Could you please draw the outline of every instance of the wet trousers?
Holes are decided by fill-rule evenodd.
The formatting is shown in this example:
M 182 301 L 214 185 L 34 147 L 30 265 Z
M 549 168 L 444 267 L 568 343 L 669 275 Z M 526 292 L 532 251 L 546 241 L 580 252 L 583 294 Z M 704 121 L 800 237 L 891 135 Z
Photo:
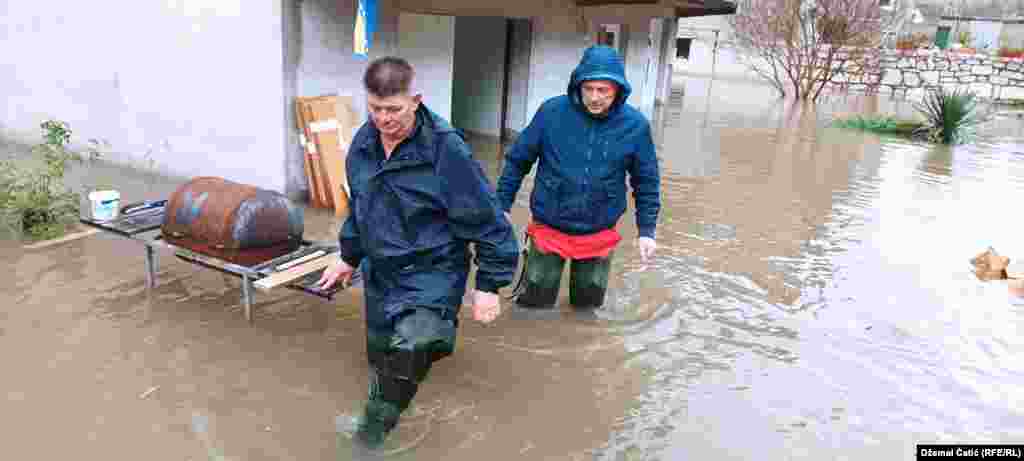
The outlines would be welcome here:
M 553 307 L 556 303 L 566 259 L 555 253 L 543 253 L 531 239 L 527 255 L 526 272 L 524 276 L 524 289 L 517 299 L 518 304 L 525 307 L 544 308 Z M 570 303 L 576 308 L 595 308 L 603 305 L 607 289 L 613 252 L 606 258 L 594 258 L 570 261 Z
M 357 436 L 365 445 L 376 446 L 383 442 L 387 435 L 398 423 L 401 413 L 407 409 L 416 393 L 419 385 L 426 377 L 433 362 L 451 354 L 454 350 L 457 319 L 453 310 L 443 310 L 416 306 L 396 319 L 393 331 L 367 328 L 367 351 L 370 368 L 368 396 L 363 415 L 357 428 Z

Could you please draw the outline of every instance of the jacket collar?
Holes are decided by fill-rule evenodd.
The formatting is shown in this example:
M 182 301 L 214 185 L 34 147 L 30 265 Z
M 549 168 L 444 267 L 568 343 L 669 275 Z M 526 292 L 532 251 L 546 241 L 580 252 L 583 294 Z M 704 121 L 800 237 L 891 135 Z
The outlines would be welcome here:
M 435 124 L 431 112 L 422 102 L 416 112 L 416 121 L 411 135 L 407 142 L 417 144 L 417 149 L 403 149 L 399 156 L 389 159 L 384 165 L 384 170 L 395 169 L 404 166 L 422 163 L 428 161 L 424 153 L 431 149 L 436 135 L 435 130 Z M 361 146 L 366 152 L 374 152 L 380 144 L 380 133 L 372 121 L 368 119 L 369 132 Z

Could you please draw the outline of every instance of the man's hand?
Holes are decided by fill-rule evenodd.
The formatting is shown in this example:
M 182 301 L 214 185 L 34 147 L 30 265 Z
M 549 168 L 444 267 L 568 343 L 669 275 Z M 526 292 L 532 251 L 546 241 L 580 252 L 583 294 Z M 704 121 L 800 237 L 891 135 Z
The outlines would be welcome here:
M 657 247 L 657 245 L 654 239 L 649 237 L 639 237 L 637 240 L 638 248 L 639 246 L 642 262 L 647 263 L 654 254 Z
M 355 269 L 340 259 L 337 264 L 324 271 L 323 275 L 316 284 L 317 288 L 321 290 L 326 290 L 335 284 L 339 279 L 344 283 L 348 283 L 352 276 Z
M 472 307 L 474 320 L 482 322 L 486 324 L 491 322 L 500 314 L 501 308 L 498 294 L 475 290 L 473 293 L 473 303 Z

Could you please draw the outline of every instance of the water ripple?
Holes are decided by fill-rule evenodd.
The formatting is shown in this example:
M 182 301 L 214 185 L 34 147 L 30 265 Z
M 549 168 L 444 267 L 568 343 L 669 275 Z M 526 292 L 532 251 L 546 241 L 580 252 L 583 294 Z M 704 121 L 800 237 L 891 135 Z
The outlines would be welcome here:
M 872 446 L 905 451 L 905 442 L 928 440 L 998 440 L 1001 435 L 1024 432 L 1024 371 L 1015 358 L 1024 352 L 1024 313 L 1012 310 L 996 286 L 979 284 L 964 265 L 988 241 L 1011 247 L 1024 224 L 1016 212 L 1004 213 L 990 201 L 1024 193 L 1024 147 L 1017 126 L 1003 124 L 975 145 L 951 147 L 823 129 L 822 114 L 781 109 L 743 117 L 733 112 L 732 85 L 720 82 L 698 91 L 686 110 L 670 116 L 663 135 L 663 220 L 659 227 L 660 260 L 644 272 L 620 263 L 623 282 L 612 303 L 622 315 L 608 319 L 614 324 L 632 312 L 647 311 L 644 320 L 612 331 L 625 336 L 628 355 L 621 366 L 646 370 L 649 383 L 606 446 L 596 454 L 598 459 L 697 459 L 715 457 L 713 447 L 729 447 L 736 459 L 785 459 L 795 448 L 829 458 L 840 447 L 851 456 Z M 689 110 L 711 96 L 717 100 L 698 118 Z M 743 447 L 736 447 L 734 426 L 744 428 Z M 825 113 L 844 102 L 822 104 Z M 998 130 L 1016 130 L 1014 136 L 1000 135 Z M 792 444 L 778 442 L 782 433 Z M 685 89 L 701 86 L 690 80 Z

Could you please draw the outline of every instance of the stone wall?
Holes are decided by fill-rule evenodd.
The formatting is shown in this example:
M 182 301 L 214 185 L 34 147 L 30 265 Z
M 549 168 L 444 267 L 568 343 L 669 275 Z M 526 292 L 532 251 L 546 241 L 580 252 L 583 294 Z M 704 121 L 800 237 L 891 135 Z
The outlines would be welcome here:
M 899 97 L 919 99 L 927 89 L 942 87 L 949 89 L 960 88 L 967 88 L 974 91 L 982 98 L 999 100 L 1012 99 L 1024 99 L 1024 60 L 1016 58 L 1002 58 L 983 55 L 960 53 L 949 51 L 909 51 L 887 50 L 880 57 L 878 90 Z

